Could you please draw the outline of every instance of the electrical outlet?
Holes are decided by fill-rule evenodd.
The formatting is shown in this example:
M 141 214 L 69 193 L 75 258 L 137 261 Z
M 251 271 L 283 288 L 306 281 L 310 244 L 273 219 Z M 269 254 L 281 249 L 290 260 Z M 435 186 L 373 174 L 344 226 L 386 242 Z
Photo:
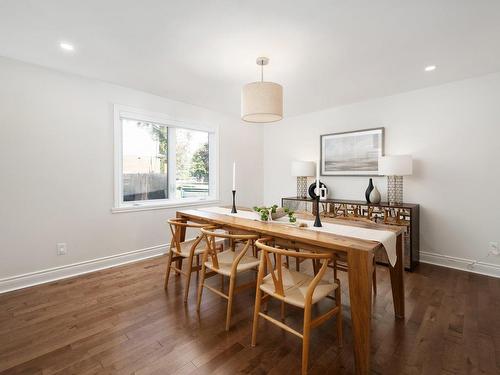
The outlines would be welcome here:
M 498 256 L 500 255 L 500 252 L 499 243 L 495 241 L 493 241 L 489 243 L 490 252 L 489 253 L 493 255 Z
M 57 255 L 66 255 L 67 253 L 67 247 L 66 243 L 57 243 L 56 245 L 57 251 Z

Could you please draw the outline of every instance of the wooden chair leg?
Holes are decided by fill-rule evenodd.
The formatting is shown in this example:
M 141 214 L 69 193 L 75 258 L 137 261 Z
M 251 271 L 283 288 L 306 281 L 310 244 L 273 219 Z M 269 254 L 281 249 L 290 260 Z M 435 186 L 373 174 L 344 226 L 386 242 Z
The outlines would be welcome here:
M 375 260 L 373 265 L 372 282 L 373 292 L 376 296 L 377 292 L 377 282 L 376 267 Z
M 267 315 L 268 311 L 269 299 L 265 301 L 264 304 L 263 309 L 264 313 L 266 313 Z
M 183 259 L 184 258 L 180 258 L 176 261 L 177 263 L 177 267 L 180 271 L 182 269 Z M 181 274 L 180 272 L 176 271 L 175 270 L 175 274 L 178 276 L 182 275 Z
M 256 345 L 258 326 L 259 314 L 261 305 L 262 295 L 262 291 L 261 291 L 259 286 L 257 286 L 256 291 L 256 295 L 254 312 L 253 321 L 252 333 L 251 346 L 253 347 L 257 346 Z
M 296 257 L 298 258 L 295 258 L 295 267 L 297 272 L 301 271 L 300 270 L 300 258 Z M 297 252 L 299 252 L 298 248 L 296 251 Z
M 199 283 L 198 293 L 197 306 L 197 311 L 199 312 L 200 310 L 202 295 L 205 277 L 206 269 L 204 262 L 201 263 L 203 263 L 202 266 L 200 278 Z
M 339 286 L 336 290 L 335 295 L 336 304 L 339 308 L 339 310 L 336 317 L 337 339 L 339 348 L 343 348 L 343 320 L 342 311 L 341 296 L 340 283 Z
M 303 334 L 302 362 L 302 375 L 307 375 L 308 365 L 309 345 L 310 337 L 311 323 L 310 325 L 311 317 L 311 306 L 306 304 L 304 311 Z
M 173 256 L 172 253 L 173 253 L 172 250 L 170 250 L 167 262 L 167 267 L 165 275 L 164 289 L 166 290 L 168 287 L 170 271 L 171 271 L 171 265 Z
M 189 292 L 190 282 L 192 271 L 193 254 L 188 259 L 187 273 L 186 278 L 186 282 L 184 294 L 184 304 L 187 304 L 188 296 Z
M 197 279 L 199 279 L 200 263 L 200 254 L 196 255 L 196 263 L 197 269 L 196 271 L 197 275 Z
M 316 275 L 318 271 L 318 262 L 314 259 L 312 259 L 313 271 L 314 275 Z
M 235 285 L 236 281 L 236 276 L 231 274 L 230 278 L 230 282 L 228 296 L 227 313 L 226 318 L 226 322 L 225 331 L 229 331 L 231 316 L 232 307 L 234 292 Z

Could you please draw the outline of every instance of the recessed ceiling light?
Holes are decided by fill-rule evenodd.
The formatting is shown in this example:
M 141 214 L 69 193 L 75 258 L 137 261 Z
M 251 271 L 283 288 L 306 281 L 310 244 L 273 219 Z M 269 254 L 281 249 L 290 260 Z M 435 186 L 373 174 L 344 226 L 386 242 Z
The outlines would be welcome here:
M 436 68 L 436 66 L 435 65 L 431 65 L 424 68 L 426 69 L 423 69 L 427 72 L 430 72 L 435 70 Z
M 61 42 L 60 44 L 60 48 L 67 51 L 74 51 L 74 46 L 72 44 L 65 42 Z

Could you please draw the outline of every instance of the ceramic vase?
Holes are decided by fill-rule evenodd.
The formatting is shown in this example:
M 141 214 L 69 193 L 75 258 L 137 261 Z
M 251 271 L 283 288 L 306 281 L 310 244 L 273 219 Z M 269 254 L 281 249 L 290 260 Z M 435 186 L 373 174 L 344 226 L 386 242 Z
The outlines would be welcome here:
M 313 199 L 316 199 L 318 195 L 316 193 L 316 181 L 315 181 L 309 186 L 308 191 L 309 196 Z M 325 199 L 327 195 L 328 197 L 328 189 L 324 183 L 320 181 L 320 187 L 326 189 Z M 321 193 L 321 191 L 317 191 L 320 193 Z
M 374 188 L 373 182 L 371 177 L 370 177 L 368 186 L 365 192 L 365 198 L 367 202 L 367 203 L 371 203 L 370 198 L 370 194 Z
M 381 199 L 381 195 L 377 187 L 374 187 L 369 196 L 369 202 L 375 204 L 376 204 L 380 203 Z
M 323 184 L 320 189 L 320 200 L 326 200 L 327 198 L 327 189 Z

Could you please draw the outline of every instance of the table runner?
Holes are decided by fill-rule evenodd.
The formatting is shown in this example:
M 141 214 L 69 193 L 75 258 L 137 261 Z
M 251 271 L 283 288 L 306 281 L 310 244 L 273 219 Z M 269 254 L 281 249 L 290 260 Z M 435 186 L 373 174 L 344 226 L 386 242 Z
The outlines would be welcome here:
M 314 227 L 312 220 L 297 219 L 297 223 L 306 223 L 308 227 L 301 227 L 300 229 L 317 231 L 329 233 L 342 236 L 357 238 L 365 240 L 376 241 L 382 244 L 386 251 L 389 261 L 392 266 L 396 265 L 397 258 L 396 249 L 397 237 L 394 232 L 381 229 L 372 229 L 353 226 L 346 224 L 337 224 L 325 222 L 322 223 L 323 227 Z M 204 208 L 199 208 L 200 211 L 205 211 L 232 216 L 259 221 L 260 221 L 259 216 L 256 212 L 241 210 L 233 214 L 229 208 L 219 207 L 206 207 Z M 292 225 L 290 224 L 287 216 L 273 221 L 277 223 Z

